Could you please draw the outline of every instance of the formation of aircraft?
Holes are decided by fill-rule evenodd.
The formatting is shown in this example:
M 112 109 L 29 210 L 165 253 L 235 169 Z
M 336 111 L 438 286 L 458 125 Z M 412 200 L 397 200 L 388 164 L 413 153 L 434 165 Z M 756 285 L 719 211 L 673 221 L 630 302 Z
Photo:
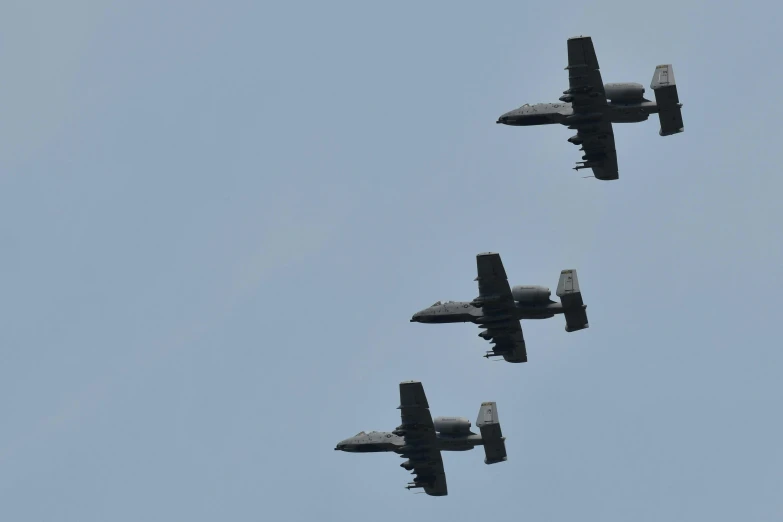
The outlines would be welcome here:
M 504 438 L 501 431 L 495 402 L 482 402 L 476 424 L 481 434 L 472 433 L 469 419 L 458 417 L 440 417 L 432 418 L 422 384 L 416 381 L 407 381 L 399 384 L 401 423 L 393 432 L 362 432 L 337 444 L 335 450 L 356 453 L 381 452 L 393 452 L 408 460 L 399 465 L 416 476 L 405 488 L 410 489 L 421 488 L 430 496 L 447 496 L 447 486 L 441 451 L 468 451 L 479 445 L 484 447 L 486 465 L 507 460 Z
M 659 134 L 665 136 L 683 132 L 684 128 L 672 65 L 657 65 L 651 85 L 656 102 L 644 99 L 644 86 L 636 83 L 603 83 L 591 37 L 580 36 L 567 40 L 569 87 L 560 98 L 560 103 L 528 104 L 499 116 L 497 123 L 514 126 L 561 124 L 577 132 L 567 141 L 579 146 L 584 153 L 574 170 L 591 168 L 596 178 L 603 180 L 617 180 L 619 176 L 612 124 L 645 121 L 652 114 L 658 114 L 661 128 Z M 561 270 L 556 293 L 561 302 L 552 301 L 550 289 L 542 286 L 510 286 L 499 253 L 482 253 L 477 255 L 477 276 L 479 295 L 471 301 L 437 303 L 413 315 L 411 322 L 434 323 L 472 322 L 485 329 L 478 334 L 494 346 L 484 357 L 502 357 L 505 361 L 519 363 L 527 361 L 527 353 L 520 323 L 521 319 L 544 319 L 563 313 L 567 333 L 590 327 L 575 270 Z M 431 417 L 427 400 L 421 382 L 407 381 L 399 384 L 402 423 L 392 432 L 362 432 L 338 443 L 334 449 L 354 453 L 377 452 L 394 452 L 407 460 L 400 465 L 415 476 L 406 489 L 422 488 L 429 496 L 447 496 L 446 481 L 441 452 L 469 450 L 483 445 L 487 465 L 507 460 L 506 450 L 494 401 L 482 403 L 476 424 L 481 434 L 472 433 L 469 419 L 457 417 Z
M 617 180 L 619 175 L 612 123 L 626 123 L 646 121 L 651 114 L 658 114 L 661 128 L 659 134 L 665 136 L 683 132 L 684 126 L 673 72 L 671 64 L 657 66 L 650 86 L 655 96 L 655 102 L 644 98 L 645 87 L 637 83 L 613 83 L 603 84 L 595 51 L 590 37 L 575 37 L 567 40 L 568 56 L 569 87 L 559 99 L 561 103 L 526 104 L 500 116 L 496 123 L 514 126 L 526 126 L 552 124 L 561 124 L 578 132 L 567 140 L 581 149 L 584 153 L 574 170 L 592 168 L 595 178 L 602 180 Z
M 566 332 L 572 332 L 589 327 L 576 272 L 572 269 L 561 271 L 556 294 L 561 299 L 560 303 L 550 300 L 550 289 L 542 286 L 518 286 L 510 287 L 500 255 L 496 253 L 481 253 L 476 256 L 479 295 L 471 301 L 462 302 L 450 301 L 443 303 L 439 301 L 429 307 L 414 314 L 410 321 L 431 324 L 439 323 L 472 322 L 485 329 L 478 335 L 494 344 L 493 349 L 486 353 L 485 357 L 501 356 L 508 362 L 519 363 L 527 361 L 526 347 L 520 323 L 520 319 L 545 319 L 563 313 L 566 323 Z

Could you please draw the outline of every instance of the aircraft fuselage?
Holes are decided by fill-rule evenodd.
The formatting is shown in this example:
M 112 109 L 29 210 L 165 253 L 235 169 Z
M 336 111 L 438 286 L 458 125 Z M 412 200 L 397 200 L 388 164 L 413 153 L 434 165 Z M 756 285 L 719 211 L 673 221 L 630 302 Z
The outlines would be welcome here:
M 394 452 L 404 454 L 420 451 L 419 446 L 406 446 L 404 437 L 388 432 L 371 432 L 360 434 L 344 440 L 337 444 L 335 450 L 358 453 L 371 452 Z M 481 436 L 473 433 L 460 435 L 447 435 L 436 432 L 436 449 L 442 451 L 467 451 L 484 444 Z
M 433 324 L 463 322 L 470 322 L 478 324 L 485 324 L 512 319 L 516 320 L 527 319 L 546 319 L 565 312 L 562 304 L 557 302 L 549 301 L 544 303 L 525 303 L 515 302 L 514 308 L 505 309 L 501 312 L 490 310 L 485 311 L 483 307 L 476 307 L 470 302 L 450 302 L 434 305 L 417 313 L 411 318 L 411 322 L 415 322 Z
M 571 103 L 564 102 L 558 103 L 542 103 L 531 105 L 525 105 L 501 115 L 496 122 L 512 126 L 527 126 L 553 124 L 572 125 L 603 121 L 611 123 L 633 123 L 647 120 L 649 115 L 658 113 L 658 107 L 655 102 L 644 100 L 639 102 L 627 103 L 619 103 L 607 102 L 600 112 L 586 113 L 578 113 L 573 110 Z

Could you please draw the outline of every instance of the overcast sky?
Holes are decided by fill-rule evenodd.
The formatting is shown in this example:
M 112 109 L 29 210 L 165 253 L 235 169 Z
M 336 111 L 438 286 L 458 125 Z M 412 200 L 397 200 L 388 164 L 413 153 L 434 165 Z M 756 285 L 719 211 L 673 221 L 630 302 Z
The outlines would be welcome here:
M 780 341 L 783 246 L 781 239 L 781 8 L 772 2 L 619 2 L 466 2 L 24 1 L 0 4 L 0 316 L 0 519 L 11 521 L 309 521 L 503 520 L 619 522 L 777 520 L 783 518 L 783 352 Z M 614 125 L 621 179 L 605 183 L 569 170 L 580 157 L 563 126 L 515 128 L 494 124 L 497 116 L 524 103 L 554 102 L 567 87 L 566 38 L 592 35 L 605 82 L 630 81 L 649 86 L 656 64 L 673 63 L 686 133 L 661 139 L 658 121 Z M 410 315 L 438 300 L 475 298 L 475 254 L 500 251 L 511 283 L 556 286 L 560 269 L 577 268 L 591 328 L 566 334 L 562 317 L 523 323 L 530 362 L 517 366 L 480 358 L 488 346 L 473 325 L 410 324 Z M 337 442 L 362 430 L 390 430 L 399 425 L 398 382 L 421 379 L 434 415 L 463 415 L 474 423 L 481 401 L 497 401 L 509 461 L 486 467 L 482 450 L 443 454 L 450 495 L 441 499 L 403 490 L 408 477 L 394 454 L 356 455 L 332 451 Z

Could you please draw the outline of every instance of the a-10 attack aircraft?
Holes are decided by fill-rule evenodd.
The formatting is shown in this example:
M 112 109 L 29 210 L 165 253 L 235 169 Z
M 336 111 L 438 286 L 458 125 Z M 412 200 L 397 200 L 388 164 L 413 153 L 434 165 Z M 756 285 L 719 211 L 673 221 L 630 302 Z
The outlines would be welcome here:
M 550 289 L 540 286 L 517 286 L 510 288 L 500 255 L 496 253 L 483 253 L 477 255 L 479 296 L 470 302 L 439 302 L 413 315 L 410 322 L 432 323 L 472 322 L 485 329 L 477 335 L 494 343 L 493 350 L 486 353 L 484 357 L 502 356 L 508 362 L 520 363 L 527 361 L 526 347 L 520 323 L 520 319 L 543 319 L 552 317 L 556 314 L 564 314 L 566 322 L 565 331 L 570 332 L 580 330 L 589 326 L 575 270 L 562 270 L 556 293 L 561 299 L 561 303 L 550 300 Z
M 578 132 L 567 141 L 575 145 L 581 145 L 582 159 L 574 169 L 592 168 L 596 179 L 614 180 L 619 178 L 612 124 L 646 121 L 650 114 L 658 113 L 661 127 L 660 136 L 666 136 L 682 132 L 684 128 L 677 90 L 671 65 L 657 65 L 650 87 L 655 95 L 655 102 L 643 98 L 645 88 L 637 83 L 613 83 L 603 84 L 595 51 L 590 37 L 574 37 L 567 40 L 568 55 L 569 87 L 559 99 L 562 103 L 543 103 L 532 105 L 526 104 L 499 117 L 497 123 L 515 126 L 524 126 L 550 124 L 562 124 Z
M 358 453 L 367 452 L 395 452 L 408 459 L 399 465 L 416 476 L 405 489 L 423 488 L 429 496 L 447 496 L 447 487 L 441 451 L 465 451 L 484 445 L 486 465 L 507 460 L 505 445 L 500 426 L 495 402 L 482 402 L 476 424 L 482 435 L 470 432 L 471 423 L 468 419 L 459 417 L 437 417 L 433 420 L 429 411 L 429 406 L 421 382 L 407 381 L 399 384 L 400 397 L 401 423 L 393 432 L 362 432 L 337 444 L 335 450 Z

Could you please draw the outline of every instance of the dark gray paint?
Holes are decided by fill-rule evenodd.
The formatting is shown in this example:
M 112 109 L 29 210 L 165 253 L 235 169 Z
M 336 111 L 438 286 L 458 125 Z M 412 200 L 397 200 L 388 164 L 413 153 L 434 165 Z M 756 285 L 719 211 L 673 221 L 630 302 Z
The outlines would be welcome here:
M 433 420 L 430 414 L 428 402 L 421 383 L 414 381 L 400 382 L 400 397 L 401 423 L 393 432 L 361 432 L 337 444 L 335 450 L 357 453 L 384 452 L 395 452 L 407 460 L 399 465 L 416 476 L 405 488 L 410 489 L 421 488 L 430 496 L 446 496 L 448 491 L 440 451 L 465 451 L 484 445 L 487 465 L 507 460 L 504 440 L 498 419 L 496 403 L 490 401 L 482 403 L 476 423 L 482 433 L 480 436 L 470 431 L 470 423 L 467 419 L 456 417 L 439 417 Z
M 564 91 L 559 103 L 526 104 L 499 117 L 497 123 L 513 126 L 526 126 L 552 124 L 561 124 L 578 132 L 567 141 L 579 146 L 584 154 L 574 169 L 592 168 L 595 177 L 602 180 L 613 180 L 619 178 L 612 123 L 628 123 L 646 121 L 651 114 L 658 114 L 661 125 L 660 135 L 665 136 L 682 132 L 684 128 L 673 72 L 671 65 L 660 65 L 656 67 L 651 86 L 655 94 L 656 102 L 645 99 L 643 86 L 637 83 L 619 83 L 603 84 L 591 37 L 575 37 L 567 40 L 568 54 L 569 89 Z
M 556 293 L 561 299 L 560 303 L 551 300 L 549 288 L 537 286 L 509 286 L 500 255 L 496 253 L 477 254 L 477 279 L 479 286 L 479 296 L 470 302 L 449 301 L 445 303 L 439 302 L 413 315 L 410 322 L 435 323 L 472 322 L 486 329 L 478 335 L 494 344 L 493 350 L 487 352 L 484 357 L 502 356 L 507 362 L 527 362 L 526 346 L 519 321 L 523 319 L 546 319 L 558 314 L 565 314 L 567 333 L 589 327 L 576 272 L 572 269 L 561 271 Z

